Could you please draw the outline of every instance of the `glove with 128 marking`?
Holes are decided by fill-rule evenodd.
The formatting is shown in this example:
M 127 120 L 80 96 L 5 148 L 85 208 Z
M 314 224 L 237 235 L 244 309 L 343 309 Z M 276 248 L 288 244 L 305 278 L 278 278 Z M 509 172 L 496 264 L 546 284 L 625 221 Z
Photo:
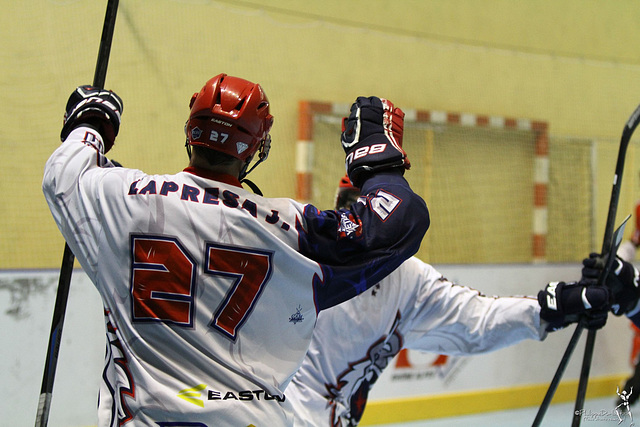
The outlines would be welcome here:
M 345 164 L 348 176 L 353 184 L 360 188 L 367 177 L 378 171 L 394 168 L 399 168 L 403 171 L 410 168 L 410 163 L 402 147 L 404 112 L 399 108 L 394 107 L 393 103 L 385 99 L 376 97 L 358 97 L 356 102 L 352 104 L 349 116 L 343 119 L 341 142 L 347 156 Z

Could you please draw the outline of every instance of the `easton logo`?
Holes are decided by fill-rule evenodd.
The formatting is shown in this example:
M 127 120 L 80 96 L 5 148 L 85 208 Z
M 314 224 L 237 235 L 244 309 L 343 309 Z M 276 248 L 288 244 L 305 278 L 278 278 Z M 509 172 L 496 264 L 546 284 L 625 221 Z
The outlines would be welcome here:
M 201 391 L 208 387 L 204 384 L 199 384 L 197 386 L 181 390 L 177 396 L 182 399 L 188 402 L 200 407 L 204 408 L 204 402 L 201 396 Z
M 216 118 L 211 118 L 210 122 L 222 125 L 226 127 L 230 127 L 234 126 L 230 123 Z
M 557 282 L 551 282 L 547 287 L 547 305 L 550 309 L 555 310 L 557 310 L 556 289 L 556 288 L 559 283 Z
M 225 401 L 229 400 L 242 401 L 251 401 L 256 400 L 282 402 L 286 400 L 285 395 L 272 395 L 265 390 L 251 390 L 229 391 L 220 391 L 208 389 L 204 383 L 199 385 L 181 390 L 176 396 L 203 409 L 206 401 Z

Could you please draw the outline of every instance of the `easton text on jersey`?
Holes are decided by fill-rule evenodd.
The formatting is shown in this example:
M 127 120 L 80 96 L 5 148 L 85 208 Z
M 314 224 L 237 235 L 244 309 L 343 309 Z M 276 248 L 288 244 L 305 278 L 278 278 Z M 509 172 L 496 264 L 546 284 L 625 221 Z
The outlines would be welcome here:
M 244 401 L 262 400 L 267 401 L 283 402 L 287 399 L 285 395 L 273 395 L 262 389 L 254 390 L 221 391 L 209 389 L 205 384 L 198 384 L 200 385 L 182 390 L 176 396 L 197 406 L 204 407 L 204 402 L 202 392 L 204 392 L 204 398 L 208 401 L 225 401 L 229 400 Z
M 153 195 L 168 196 L 172 195 L 177 196 L 183 201 L 214 205 L 220 205 L 234 209 L 238 208 L 246 211 L 257 219 L 257 207 L 256 203 L 250 200 L 246 199 L 242 201 L 239 195 L 231 191 L 227 190 L 220 191 L 220 188 L 214 187 L 210 187 L 202 189 L 185 184 L 180 185 L 172 181 L 164 181 L 158 185 L 155 180 L 151 180 L 140 189 L 140 181 L 136 180 L 130 184 L 128 196 L 140 196 Z M 264 218 L 267 223 L 277 225 L 280 221 L 278 210 L 271 210 L 271 214 Z M 280 226 L 283 230 L 287 231 L 290 227 L 288 223 L 282 222 Z
M 264 390 L 244 390 L 235 392 L 231 391 L 224 392 L 212 390 L 208 390 L 207 397 L 208 400 L 238 400 L 242 401 L 261 400 L 274 400 L 278 402 L 284 402 L 286 399 L 285 395 L 272 395 Z

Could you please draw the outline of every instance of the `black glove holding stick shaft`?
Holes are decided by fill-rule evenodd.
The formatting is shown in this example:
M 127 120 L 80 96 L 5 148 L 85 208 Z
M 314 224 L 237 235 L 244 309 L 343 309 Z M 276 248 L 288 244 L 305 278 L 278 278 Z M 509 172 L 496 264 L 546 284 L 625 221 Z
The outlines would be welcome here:
M 633 315 L 637 308 L 640 297 L 639 276 L 638 270 L 631 264 L 617 256 L 613 261 L 613 265 L 610 272 L 604 279 L 604 286 L 609 289 L 611 311 L 614 315 L 619 316 L 624 314 Z M 591 253 L 589 257 L 583 260 L 582 277 L 582 281 L 588 286 L 592 286 L 597 285 L 599 277 L 605 268 L 605 258 L 596 253 Z
M 87 85 L 83 85 L 74 90 L 70 96 L 67 103 L 61 135 L 61 140 L 64 141 L 74 128 L 84 125 L 88 126 L 96 130 L 102 136 L 104 144 L 104 153 L 106 153 L 112 148 L 119 130 L 123 105 L 121 98 L 112 91 L 101 89 Z
M 546 330 L 549 332 L 561 329 L 584 318 L 588 329 L 599 329 L 605 325 L 609 306 L 609 293 L 605 287 L 593 287 L 587 286 L 581 282 L 551 282 L 543 290 L 538 293 L 538 299 L 541 309 L 540 318 L 548 323 Z

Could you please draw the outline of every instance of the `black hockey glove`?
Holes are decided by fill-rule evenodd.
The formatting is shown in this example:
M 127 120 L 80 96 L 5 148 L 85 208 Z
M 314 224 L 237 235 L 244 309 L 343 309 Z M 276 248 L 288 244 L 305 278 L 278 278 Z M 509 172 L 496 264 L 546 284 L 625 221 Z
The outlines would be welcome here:
M 609 290 L 611 297 L 611 310 L 613 314 L 618 316 L 628 313 L 636 307 L 640 298 L 639 277 L 639 272 L 633 265 L 623 260 L 617 256 L 613 263 L 612 270 L 605 280 L 604 284 Z M 582 277 L 581 281 L 588 285 L 592 285 L 597 284 L 598 279 L 605 266 L 605 260 L 598 253 L 591 253 L 589 257 L 583 260 Z
M 548 323 L 546 328 L 547 332 L 556 331 L 578 321 L 584 316 L 586 320 L 588 329 L 599 329 L 605 325 L 607 317 L 609 293 L 605 287 L 593 287 L 585 286 L 576 282 L 552 282 L 538 293 L 538 299 L 541 309 L 540 318 Z
M 88 125 L 94 128 L 102 137 L 105 145 L 104 149 L 104 153 L 108 152 L 112 147 L 119 130 L 123 105 L 122 100 L 114 92 L 93 87 L 88 85 L 84 85 L 79 87 L 71 94 L 67 103 L 61 134 L 61 140 L 64 141 L 73 129 L 81 125 Z
M 402 147 L 404 112 L 399 108 L 395 108 L 393 104 L 388 100 L 376 97 L 358 97 L 355 103 L 351 106 L 350 115 L 343 119 L 341 142 L 346 154 L 346 170 L 350 179 L 356 187 L 360 188 L 367 177 L 378 171 L 393 168 L 410 169 L 410 163 Z

